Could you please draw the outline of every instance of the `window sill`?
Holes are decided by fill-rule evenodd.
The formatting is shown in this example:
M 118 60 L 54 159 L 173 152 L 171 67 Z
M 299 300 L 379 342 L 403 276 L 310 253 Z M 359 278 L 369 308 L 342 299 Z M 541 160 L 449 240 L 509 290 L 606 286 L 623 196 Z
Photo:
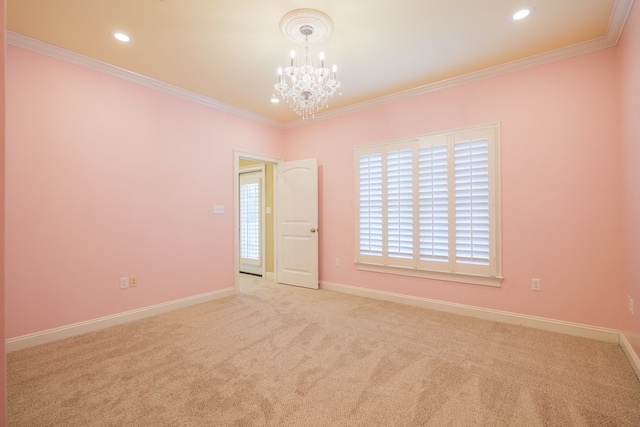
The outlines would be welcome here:
M 357 270 L 383 273 L 408 276 L 446 281 L 496 287 L 500 287 L 503 276 L 493 277 L 456 273 L 439 272 L 435 271 L 420 270 L 412 268 L 389 266 L 374 264 L 355 262 Z

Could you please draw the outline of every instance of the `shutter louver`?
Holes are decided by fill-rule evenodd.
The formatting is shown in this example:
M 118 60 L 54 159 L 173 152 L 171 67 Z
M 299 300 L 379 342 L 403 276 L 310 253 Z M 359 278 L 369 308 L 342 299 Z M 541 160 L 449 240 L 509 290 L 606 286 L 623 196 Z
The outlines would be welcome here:
M 454 148 L 455 156 L 455 187 L 456 231 L 455 235 L 456 243 L 456 263 L 489 266 L 490 256 L 489 197 L 489 168 L 488 143 L 486 139 L 456 143 Z
M 419 149 L 419 200 L 420 260 L 447 262 L 449 257 L 449 229 L 448 224 L 449 220 L 448 203 L 448 165 L 447 154 L 448 150 L 446 144 Z
M 413 204 L 412 149 L 392 151 L 387 154 L 387 238 L 388 257 L 409 259 L 413 258 Z
M 383 232 L 382 227 L 383 217 L 382 154 L 377 153 L 360 156 L 359 173 L 359 210 L 360 240 L 359 245 L 361 254 L 365 255 L 382 256 L 382 251 Z

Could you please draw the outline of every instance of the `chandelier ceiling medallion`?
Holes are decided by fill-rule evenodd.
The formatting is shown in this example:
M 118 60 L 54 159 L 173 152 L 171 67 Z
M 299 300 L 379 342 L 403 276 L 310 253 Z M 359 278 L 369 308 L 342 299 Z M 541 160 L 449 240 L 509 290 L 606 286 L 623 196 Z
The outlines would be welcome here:
M 313 118 L 316 112 L 327 107 L 329 99 L 333 96 L 341 84 L 336 78 L 337 68 L 334 64 L 332 70 L 324 66 L 324 52 L 319 53 L 320 66 L 316 67 L 316 61 L 311 54 L 313 43 L 317 43 L 327 38 L 333 32 L 333 23 L 329 16 L 319 11 L 312 9 L 297 9 L 286 14 L 280 21 L 280 28 L 283 34 L 290 40 L 300 44 L 302 53 L 296 62 L 295 50 L 291 51 L 290 65 L 284 68 L 278 68 L 278 83 L 274 84 L 274 98 L 286 101 L 293 110 L 304 119 Z

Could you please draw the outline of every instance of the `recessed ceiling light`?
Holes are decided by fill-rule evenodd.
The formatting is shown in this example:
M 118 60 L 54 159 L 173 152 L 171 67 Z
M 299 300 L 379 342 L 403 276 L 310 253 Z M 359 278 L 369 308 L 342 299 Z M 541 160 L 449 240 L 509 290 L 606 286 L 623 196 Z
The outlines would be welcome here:
M 124 42 L 128 42 L 130 41 L 130 37 L 127 35 L 123 33 L 119 32 L 114 32 L 113 35 L 113 37 L 120 41 Z
M 280 99 L 275 97 L 273 98 L 271 98 L 271 102 L 275 104 L 279 103 L 280 101 Z
M 516 20 L 520 20 L 526 18 L 530 13 L 530 9 L 522 9 L 515 13 L 514 12 L 513 19 Z

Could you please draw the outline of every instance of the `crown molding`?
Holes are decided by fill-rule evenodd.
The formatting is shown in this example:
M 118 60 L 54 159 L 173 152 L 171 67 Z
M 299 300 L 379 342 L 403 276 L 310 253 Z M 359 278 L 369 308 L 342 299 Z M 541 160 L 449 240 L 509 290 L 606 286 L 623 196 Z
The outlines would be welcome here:
M 314 122 L 337 117 L 411 98 L 428 93 L 460 86 L 538 66 L 611 47 L 616 46 L 622 34 L 628 16 L 635 0 L 616 0 L 611 16 L 607 32 L 605 36 L 529 57 L 448 79 L 428 84 L 404 91 L 321 113 L 316 113 Z M 287 122 L 285 127 L 288 129 L 303 126 L 310 123 L 301 119 L 296 119 L 295 121 Z
M 404 91 L 321 113 L 316 113 L 313 123 L 385 105 L 440 90 L 452 88 L 511 73 L 607 48 L 617 45 L 622 33 L 634 0 L 616 0 L 605 36 L 548 52 L 452 78 L 428 84 Z M 150 78 L 58 47 L 7 30 L 6 35 L 7 43 L 115 77 L 151 88 L 225 112 L 280 129 L 289 129 L 311 124 L 311 122 L 300 119 L 286 122 L 277 121 L 221 102 Z
M 621 37 L 628 17 L 634 3 L 634 0 L 616 0 L 614 6 L 610 20 L 606 37 L 612 43 L 611 47 L 617 45 Z
M 285 128 L 281 122 L 250 112 L 192 92 L 159 81 L 83 55 L 78 54 L 44 42 L 10 31 L 6 31 L 6 43 L 45 55 L 104 74 L 147 87 L 231 114 L 277 128 Z

